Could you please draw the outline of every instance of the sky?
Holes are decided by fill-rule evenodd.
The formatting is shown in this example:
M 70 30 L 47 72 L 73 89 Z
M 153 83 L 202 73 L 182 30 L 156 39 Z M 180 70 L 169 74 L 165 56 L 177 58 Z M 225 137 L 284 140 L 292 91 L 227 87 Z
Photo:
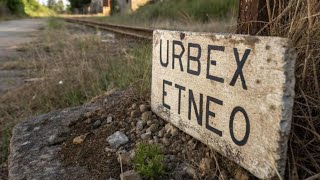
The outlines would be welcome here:
M 49 0 L 36 0 L 39 2 L 44 5 L 47 5 L 47 1 Z M 64 4 L 64 5 L 69 4 L 69 1 L 67 0 L 63 0 Z

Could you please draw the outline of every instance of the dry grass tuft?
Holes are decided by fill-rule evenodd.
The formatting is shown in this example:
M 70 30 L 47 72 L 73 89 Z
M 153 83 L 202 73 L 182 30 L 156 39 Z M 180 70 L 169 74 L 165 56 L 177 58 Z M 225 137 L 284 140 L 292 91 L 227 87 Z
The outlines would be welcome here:
M 28 73 L 27 78 L 31 81 L 18 88 L 14 89 L 0 96 L 0 165 L 6 161 L 8 153 L 8 149 L 11 132 L 13 126 L 24 118 L 72 106 L 77 106 L 87 102 L 94 97 L 115 88 L 122 89 L 132 86 L 137 92 L 143 95 L 146 90 L 150 88 L 151 72 L 151 47 L 149 43 L 132 41 L 123 39 L 115 41 L 108 35 L 104 36 L 94 30 L 81 29 L 81 26 L 77 27 L 67 25 L 57 20 L 50 20 L 48 27 L 40 36 L 39 40 L 26 47 L 26 51 L 22 59 L 11 64 L 5 64 L 2 68 L 9 69 L 14 68 L 25 69 Z
M 320 172 L 320 89 L 319 85 L 320 75 L 320 14 L 320 2 L 317 0 L 279 0 L 275 1 L 274 5 L 270 5 L 270 1 L 266 0 L 268 5 L 268 13 L 270 21 L 261 31 L 266 30 L 273 36 L 277 36 L 286 37 L 292 40 L 296 49 L 298 54 L 295 71 L 296 81 L 295 93 L 296 92 L 293 114 L 293 118 L 292 131 L 289 142 L 288 157 L 288 165 L 286 177 L 290 179 L 303 179 L 314 176 Z

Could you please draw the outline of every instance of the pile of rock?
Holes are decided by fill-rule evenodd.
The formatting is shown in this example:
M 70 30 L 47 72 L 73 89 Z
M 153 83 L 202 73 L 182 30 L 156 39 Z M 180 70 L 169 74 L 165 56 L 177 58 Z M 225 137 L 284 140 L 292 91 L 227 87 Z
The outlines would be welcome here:
M 216 174 L 215 164 L 212 157 L 212 151 L 207 147 L 189 135 L 184 133 L 174 126 L 166 122 L 151 112 L 149 104 L 141 104 L 139 107 L 137 104 L 133 104 L 127 111 L 128 117 L 126 120 L 127 127 L 123 128 L 123 131 L 117 131 L 107 138 L 108 145 L 105 150 L 109 153 L 113 153 L 118 156 L 118 161 L 121 166 L 130 166 L 129 170 L 120 175 L 122 179 L 138 179 L 142 178 L 134 171 L 131 161 L 134 156 L 134 149 L 136 145 L 142 142 L 153 144 L 158 144 L 161 148 L 164 154 L 164 162 L 166 169 L 166 178 L 181 179 L 193 179 L 203 177 L 214 177 Z
M 75 108 L 71 108 L 32 118 L 18 125 L 14 129 L 10 147 L 9 168 L 9 178 L 14 179 L 96 179 L 112 176 L 117 179 L 132 180 L 138 180 L 142 178 L 134 169 L 132 160 L 135 155 L 134 150 L 141 142 L 160 145 L 164 157 L 165 173 L 161 179 L 239 179 L 248 179 L 247 173 L 228 162 L 217 157 L 215 153 L 208 147 L 159 117 L 152 112 L 148 103 L 138 104 L 130 104 L 132 99 L 126 99 L 125 94 L 118 92 L 109 96 L 101 103 L 90 104 Z M 98 172 L 95 168 L 100 168 Z

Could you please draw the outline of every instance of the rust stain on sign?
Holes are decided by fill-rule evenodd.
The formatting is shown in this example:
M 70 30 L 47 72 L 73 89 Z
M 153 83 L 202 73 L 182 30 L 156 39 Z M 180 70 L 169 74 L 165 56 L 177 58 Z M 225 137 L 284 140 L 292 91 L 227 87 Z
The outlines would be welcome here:
M 285 168 L 287 141 L 291 124 L 291 119 L 294 91 L 294 72 L 295 54 L 288 39 L 273 37 L 264 37 L 240 35 L 167 31 L 158 30 L 154 32 L 153 48 L 152 87 L 151 103 L 153 111 L 182 130 L 191 135 L 242 166 L 259 178 L 270 178 L 276 176 L 277 171 L 283 175 Z

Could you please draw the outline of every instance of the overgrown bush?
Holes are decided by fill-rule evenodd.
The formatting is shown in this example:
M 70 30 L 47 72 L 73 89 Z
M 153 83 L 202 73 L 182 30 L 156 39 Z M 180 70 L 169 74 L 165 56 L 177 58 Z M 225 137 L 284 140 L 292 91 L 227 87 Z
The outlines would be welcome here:
M 34 17 L 35 16 L 49 16 L 54 14 L 54 12 L 46 7 L 45 7 L 41 5 L 35 0 L 0 0 L 0 14 L 8 15 L 10 14 L 20 16 L 25 16 L 25 15 Z M 8 14 L 4 13 L 2 9 L 7 9 L 11 12 Z
M 23 0 L 7 0 L 7 6 L 10 11 L 15 14 L 24 14 L 24 5 L 22 1 Z
M 193 20 L 199 20 L 203 22 L 207 22 L 210 18 L 214 19 L 219 18 L 223 18 L 228 17 L 237 4 L 237 0 L 222 0 L 224 1 L 218 0 L 172 0 L 168 1 L 158 1 L 154 3 L 149 4 L 140 8 L 133 16 L 141 17 L 147 19 L 151 19 L 164 18 L 172 20 L 173 19 L 177 20 L 181 19 L 189 18 Z
M 162 153 L 161 152 L 159 145 L 153 144 L 148 144 L 143 143 L 139 144 L 135 152 L 135 156 L 133 159 L 134 166 L 136 171 L 146 178 L 150 178 L 153 179 L 160 176 L 164 173 L 164 167 L 163 162 L 164 158 Z

